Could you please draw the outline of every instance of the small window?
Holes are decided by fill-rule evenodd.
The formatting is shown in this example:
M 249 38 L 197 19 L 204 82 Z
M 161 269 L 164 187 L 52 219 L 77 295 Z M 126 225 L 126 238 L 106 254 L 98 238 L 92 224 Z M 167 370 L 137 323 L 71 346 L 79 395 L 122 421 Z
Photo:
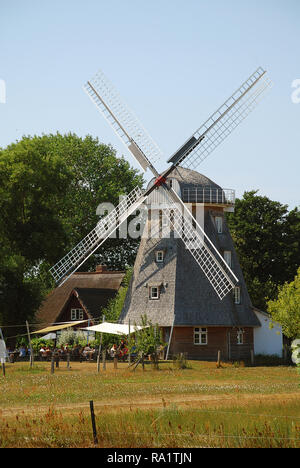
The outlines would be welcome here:
M 234 303 L 236 304 L 240 304 L 241 302 L 241 290 L 239 286 L 236 286 L 234 289 Z
M 170 225 L 170 220 L 169 216 L 163 213 L 161 219 L 162 228 L 163 227 L 169 227 Z
M 195 327 L 194 330 L 194 344 L 197 345 L 206 345 L 207 343 L 207 328 L 199 327 Z
M 157 286 L 153 286 L 149 288 L 149 298 L 153 300 L 158 299 L 159 299 L 159 287 Z
M 82 320 L 83 318 L 83 309 L 71 309 L 71 320 Z
M 240 327 L 237 331 L 237 344 L 243 344 L 243 338 L 244 330 L 241 328 Z
M 231 251 L 224 251 L 224 259 L 228 266 L 231 268 L 232 264 L 232 258 Z
M 217 216 L 216 218 L 215 216 L 215 221 L 216 225 L 217 233 L 222 233 L 223 231 L 223 218 L 219 216 Z
M 158 263 L 162 263 L 164 259 L 164 251 L 160 250 L 161 251 L 156 251 L 156 262 Z

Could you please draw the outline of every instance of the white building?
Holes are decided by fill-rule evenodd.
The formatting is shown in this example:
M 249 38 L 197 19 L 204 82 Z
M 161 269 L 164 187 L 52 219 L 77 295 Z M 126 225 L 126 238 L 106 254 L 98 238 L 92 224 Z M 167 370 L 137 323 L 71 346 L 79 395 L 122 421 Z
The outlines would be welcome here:
M 271 355 L 276 355 L 282 357 L 283 345 L 282 327 L 278 324 L 273 322 L 269 314 L 254 308 L 254 311 L 257 317 L 261 324 L 261 327 L 254 328 L 254 352 L 257 356 L 257 354 Z M 270 327 L 271 322 L 273 326 Z

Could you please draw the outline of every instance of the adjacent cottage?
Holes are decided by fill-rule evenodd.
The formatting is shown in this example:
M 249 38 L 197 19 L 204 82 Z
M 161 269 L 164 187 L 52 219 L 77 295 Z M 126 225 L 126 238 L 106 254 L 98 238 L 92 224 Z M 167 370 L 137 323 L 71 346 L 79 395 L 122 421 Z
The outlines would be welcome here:
M 36 316 L 37 319 L 41 325 L 50 325 L 54 323 L 74 321 L 90 319 L 90 325 L 94 324 L 94 319 L 99 319 L 102 315 L 102 309 L 106 307 L 110 299 L 114 298 L 122 282 L 124 275 L 124 271 L 108 271 L 106 266 L 98 265 L 95 272 L 81 272 L 75 273 L 61 286 L 54 289 L 47 297 L 40 308 Z

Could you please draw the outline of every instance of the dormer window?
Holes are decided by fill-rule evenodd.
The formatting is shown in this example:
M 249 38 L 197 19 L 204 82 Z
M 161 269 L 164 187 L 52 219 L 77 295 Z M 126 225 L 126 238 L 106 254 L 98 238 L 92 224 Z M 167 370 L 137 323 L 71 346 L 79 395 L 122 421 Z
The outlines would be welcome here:
M 159 250 L 155 252 L 155 256 L 157 264 L 158 263 L 163 263 L 164 259 L 164 252 L 163 250 Z
M 233 291 L 234 295 L 234 303 L 237 304 L 241 304 L 241 288 L 238 286 L 236 286 Z
M 223 231 L 223 218 L 221 216 L 217 216 L 215 217 L 215 221 L 217 232 L 217 233 L 221 234 Z
M 231 269 L 232 266 L 232 258 L 231 251 L 224 251 L 224 259 L 227 264 Z

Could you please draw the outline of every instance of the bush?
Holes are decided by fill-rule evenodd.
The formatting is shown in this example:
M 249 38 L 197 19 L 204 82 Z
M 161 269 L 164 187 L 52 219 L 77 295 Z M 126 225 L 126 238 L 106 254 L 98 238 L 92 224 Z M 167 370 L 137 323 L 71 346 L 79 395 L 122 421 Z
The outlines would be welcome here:
M 87 340 L 86 336 L 83 331 L 75 331 L 71 329 L 66 329 L 68 330 L 63 330 L 57 340 L 57 345 L 58 347 L 67 345 L 72 347 L 73 346 L 77 345 L 84 346 L 86 345 Z
M 31 341 L 32 348 L 35 353 L 38 353 L 42 346 L 47 346 L 51 349 L 54 345 L 54 341 L 52 340 L 47 340 L 40 338 L 33 338 Z
M 173 366 L 178 369 L 186 369 L 191 367 L 188 364 L 187 357 L 187 353 L 179 353 L 173 357 Z

